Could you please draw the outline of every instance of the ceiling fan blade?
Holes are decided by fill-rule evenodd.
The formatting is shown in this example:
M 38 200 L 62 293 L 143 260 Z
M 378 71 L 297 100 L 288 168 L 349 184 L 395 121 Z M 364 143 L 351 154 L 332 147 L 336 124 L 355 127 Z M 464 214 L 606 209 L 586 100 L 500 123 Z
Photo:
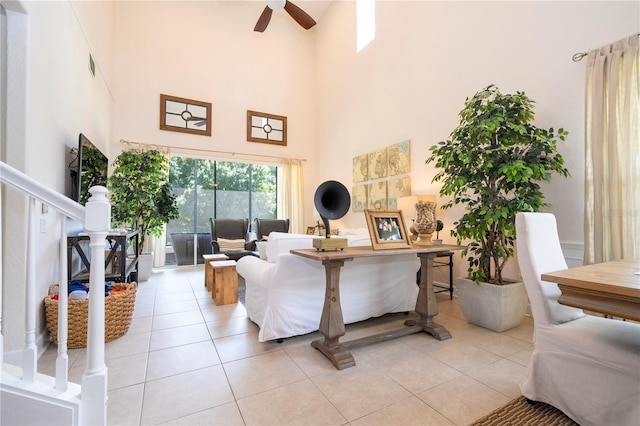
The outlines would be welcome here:
M 259 18 L 254 28 L 254 31 L 259 32 L 264 32 L 268 25 L 270 21 L 272 14 L 272 9 L 268 7 L 270 6 L 265 6 L 265 8 Z
M 307 30 L 316 25 L 316 21 L 309 15 L 300 8 L 289 1 L 286 1 L 284 8 L 295 21 Z

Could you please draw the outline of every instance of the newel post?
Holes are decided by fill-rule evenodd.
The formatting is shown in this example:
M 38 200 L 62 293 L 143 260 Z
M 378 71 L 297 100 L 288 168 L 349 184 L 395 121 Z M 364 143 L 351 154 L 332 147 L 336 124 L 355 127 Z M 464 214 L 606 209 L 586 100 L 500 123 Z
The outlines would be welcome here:
M 101 186 L 94 186 L 88 190 L 92 194 L 85 207 L 85 229 L 90 238 L 91 259 L 87 347 L 87 364 L 82 381 L 82 392 L 80 414 L 80 425 L 106 424 L 107 384 L 107 369 L 104 356 L 105 348 L 105 311 L 104 306 L 105 296 L 104 292 L 105 276 L 104 262 L 105 258 L 105 243 L 110 225 L 110 211 L 111 207 L 107 197 L 108 192 L 106 188 Z

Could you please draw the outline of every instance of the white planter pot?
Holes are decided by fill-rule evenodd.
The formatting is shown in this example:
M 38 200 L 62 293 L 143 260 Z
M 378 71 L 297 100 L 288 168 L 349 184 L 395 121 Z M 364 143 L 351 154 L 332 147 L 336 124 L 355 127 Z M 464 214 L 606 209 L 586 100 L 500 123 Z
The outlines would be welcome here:
M 137 278 L 138 282 L 146 281 L 150 278 L 153 264 L 153 253 L 143 253 L 139 255 L 138 259 L 137 274 Z
M 497 332 L 501 332 L 510 329 L 519 325 L 523 319 L 526 311 L 528 300 L 525 287 L 523 282 L 517 282 L 502 286 L 482 282 L 478 284 L 466 278 L 458 277 L 455 282 L 462 310 L 468 323 L 480 326 Z

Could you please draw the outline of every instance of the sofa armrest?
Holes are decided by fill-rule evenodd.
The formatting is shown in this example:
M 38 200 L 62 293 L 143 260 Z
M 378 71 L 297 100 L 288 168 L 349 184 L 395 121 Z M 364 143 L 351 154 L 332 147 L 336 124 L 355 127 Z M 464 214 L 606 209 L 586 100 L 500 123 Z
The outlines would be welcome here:
M 258 283 L 268 282 L 272 273 L 275 268 L 275 265 L 259 258 L 254 256 L 245 256 L 237 260 L 237 271 L 247 282 Z

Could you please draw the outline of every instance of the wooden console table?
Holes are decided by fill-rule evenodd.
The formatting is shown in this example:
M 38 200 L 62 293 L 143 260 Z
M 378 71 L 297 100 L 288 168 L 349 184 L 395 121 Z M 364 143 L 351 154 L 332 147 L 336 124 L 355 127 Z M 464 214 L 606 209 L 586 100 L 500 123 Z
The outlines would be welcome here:
M 441 340 L 451 339 L 451 334 L 444 327 L 433 321 L 433 317 L 438 314 L 438 308 L 434 290 L 432 269 L 435 258 L 449 251 L 462 250 L 465 246 L 445 245 L 440 245 L 428 246 L 414 246 L 410 249 L 380 250 L 374 250 L 370 247 L 350 247 L 340 251 L 318 251 L 314 249 L 291 250 L 292 254 L 321 262 L 325 266 L 326 276 L 326 287 L 324 305 L 319 327 L 319 331 L 325 338 L 312 341 L 311 346 L 321 351 L 334 365 L 339 370 L 355 366 L 355 360 L 348 349 L 424 331 Z M 346 262 L 357 258 L 395 255 L 400 254 L 416 254 L 420 260 L 422 273 L 420 278 L 419 289 L 415 310 L 421 317 L 417 320 L 408 320 L 404 322 L 405 327 L 393 331 L 378 334 L 342 343 L 339 340 L 346 332 L 341 306 L 339 282 L 341 268 Z

